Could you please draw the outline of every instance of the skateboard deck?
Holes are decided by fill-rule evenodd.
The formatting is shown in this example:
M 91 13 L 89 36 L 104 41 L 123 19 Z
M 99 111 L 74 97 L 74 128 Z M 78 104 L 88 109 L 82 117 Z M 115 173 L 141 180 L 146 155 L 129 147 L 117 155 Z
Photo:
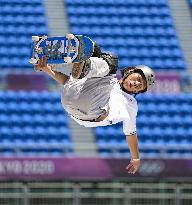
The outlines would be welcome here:
M 79 35 L 67 34 L 66 36 L 58 37 L 48 37 L 44 35 L 45 36 L 32 36 L 31 58 L 28 62 L 34 65 L 37 65 L 39 59 L 46 55 L 47 63 L 52 64 L 59 64 L 64 63 L 69 64 L 67 63 L 81 62 L 90 58 L 93 52 L 94 48 L 94 42 L 88 37 L 83 35 Z

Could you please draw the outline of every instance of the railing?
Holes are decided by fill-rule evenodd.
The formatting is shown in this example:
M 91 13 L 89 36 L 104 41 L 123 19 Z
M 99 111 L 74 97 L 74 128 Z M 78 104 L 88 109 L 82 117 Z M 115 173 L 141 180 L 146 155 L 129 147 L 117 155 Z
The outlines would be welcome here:
M 98 182 L 0 182 L 0 205 L 192 205 L 192 183 L 179 183 L 177 182 L 173 183 L 163 182 L 143 183 L 121 182 L 104 182 L 102 181 Z

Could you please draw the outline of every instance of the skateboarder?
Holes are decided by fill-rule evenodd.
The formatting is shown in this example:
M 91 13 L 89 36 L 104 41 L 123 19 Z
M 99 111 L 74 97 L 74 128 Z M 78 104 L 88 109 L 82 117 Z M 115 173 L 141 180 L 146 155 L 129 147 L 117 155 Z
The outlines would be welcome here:
M 134 174 L 138 169 L 140 165 L 140 161 L 136 128 L 136 118 L 138 109 L 136 100 L 133 95 L 145 92 L 152 89 L 155 80 L 155 76 L 152 69 L 144 65 L 141 65 L 133 67 L 129 67 L 122 70 L 122 77 L 119 81 L 114 74 L 117 68 L 117 58 L 112 55 L 100 52 L 100 49 L 95 49 L 93 56 L 86 61 L 79 63 L 70 64 L 73 73 L 69 76 L 57 71 L 62 67 L 65 68 L 65 64 L 56 66 L 47 64 L 45 57 L 39 60 L 36 70 L 41 70 L 49 75 L 59 83 L 63 85 L 63 89 L 61 95 L 61 101 L 64 108 L 71 117 L 78 123 L 86 127 L 93 127 L 111 125 L 123 121 L 123 128 L 129 147 L 131 156 L 131 160 L 127 167 L 128 173 Z

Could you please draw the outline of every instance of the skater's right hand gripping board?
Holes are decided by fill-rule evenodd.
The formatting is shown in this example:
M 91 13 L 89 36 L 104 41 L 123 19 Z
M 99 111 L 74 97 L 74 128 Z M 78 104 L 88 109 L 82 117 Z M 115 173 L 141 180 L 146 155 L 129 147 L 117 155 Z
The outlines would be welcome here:
M 36 71 L 42 71 L 49 75 L 51 77 L 59 83 L 59 84 L 64 85 L 67 81 L 69 78 L 68 76 L 60 72 L 59 72 L 52 70 L 52 65 L 48 64 L 47 63 L 46 57 L 44 55 L 42 58 L 38 60 L 38 64 L 34 66 Z
M 40 59 L 39 59 L 37 63 L 34 67 L 36 71 L 44 71 L 47 67 L 48 66 L 46 56 L 44 56 Z
M 93 53 L 94 49 L 94 43 L 90 38 L 86 36 L 80 35 L 67 34 L 66 36 L 60 37 L 35 36 L 32 36 L 32 56 L 29 62 L 34 65 L 38 65 L 38 60 L 42 58 L 44 56 L 46 56 L 47 62 L 49 64 L 57 64 L 64 63 L 66 64 L 76 62 L 81 62 L 86 60 L 90 58 Z

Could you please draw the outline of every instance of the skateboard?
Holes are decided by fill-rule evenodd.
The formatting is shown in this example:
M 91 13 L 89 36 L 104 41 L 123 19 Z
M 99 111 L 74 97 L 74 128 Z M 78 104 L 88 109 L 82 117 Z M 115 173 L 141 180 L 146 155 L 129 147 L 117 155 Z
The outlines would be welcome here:
M 52 64 L 59 64 L 63 63 L 67 64 L 77 62 L 81 62 L 90 58 L 93 53 L 94 49 L 94 43 L 89 37 L 82 35 L 67 34 L 66 36 L 58 37 L 48 37 L 44 35 L 45 36 L 32 36 L 32 41 L 31 56 L 32 56 L 28 63 L 30 63 L 34 65 L 37 65 L 39 59 L 46 55 L 47 63 Z

